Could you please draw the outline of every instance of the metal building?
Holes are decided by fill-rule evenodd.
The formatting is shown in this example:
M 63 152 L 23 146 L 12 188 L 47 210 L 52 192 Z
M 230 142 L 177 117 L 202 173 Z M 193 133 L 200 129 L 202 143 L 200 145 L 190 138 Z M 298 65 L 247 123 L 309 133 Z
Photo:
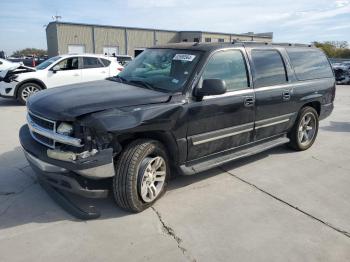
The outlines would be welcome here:
M 81 53 L 114 54 L 135 56 L 143 50 L 148 47 L 161 44 L 181 42 L 183 41 L 194 42 L 229 42 L 235 39 L 240 40 L 271 42 L 273 37 L 273 33 L 267 33 L 255 34 L 251 32 L 244 34 L 238 34 L 196 31 L 178 31 L 151 29 L 141 28 L 125 27 L 72 23 L 55 21 L 48 24 L 46 29 L 48 52 L 49 57 L 61 54 L 74 53 Z

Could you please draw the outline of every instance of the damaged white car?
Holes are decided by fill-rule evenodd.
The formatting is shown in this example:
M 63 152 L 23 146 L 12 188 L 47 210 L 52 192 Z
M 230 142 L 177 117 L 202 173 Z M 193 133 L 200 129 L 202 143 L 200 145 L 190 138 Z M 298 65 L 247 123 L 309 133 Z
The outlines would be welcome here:
M 40 64 L 35 68 L 33 68 L 18 64 L 5 70 L 0 72 L 0 97 L 13 98 L 17 99 L 20 103 L 25 104 L 30 95 L 44 89 L 61 86 L 86 82 L 100 80 L 117 75 L 124 68 L 114 59 L 101 55 L 80 54 L 82 55 L 65 55 L 53 57 Z

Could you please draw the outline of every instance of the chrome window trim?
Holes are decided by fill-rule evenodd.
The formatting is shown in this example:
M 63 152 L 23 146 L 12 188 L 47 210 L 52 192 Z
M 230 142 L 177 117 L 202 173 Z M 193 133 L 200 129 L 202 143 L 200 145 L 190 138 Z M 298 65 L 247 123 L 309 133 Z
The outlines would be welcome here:
M 232 91 L 224 93 L 225 94 L 219 95 L 207 96 L 203 97 L 203 100 L 206 100 L 219 98 L 232 96 L 239 95 L 249 94 L 254 92 L 254 90 L 250 88 L 249 89 L 245 89 Z
M 36 138 L 32 133 L 33 140 L 34 139 L 40 143 L 45 145 L 51 148 L 55 148 L 55 142 L 57 142 L 78 147 L 82 147 L 83 146 L 81 143 L 81 139 L 70 137 L 56 133 L 55 128 L 56 130 L 56 125 L 53 130 L 46 129 L 36 124 L 31 118 L 29 114 L 27 114 L 27 121 L 29 129 L 31 133 L 33 132 L 46 137 L 50 139 L 54 140 L 54 142 L 52 146 L 45 143 Z M 48 120 L 44 118 L 43 118 L 43 120 Z

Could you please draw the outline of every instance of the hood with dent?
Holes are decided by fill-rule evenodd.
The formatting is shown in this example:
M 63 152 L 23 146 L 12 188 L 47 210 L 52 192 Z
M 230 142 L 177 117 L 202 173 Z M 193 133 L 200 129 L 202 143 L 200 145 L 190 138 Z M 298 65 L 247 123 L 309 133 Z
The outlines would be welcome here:
M 171 95 L 162 92 L 154 91 L 139 87 L 116 82 L 108 80 L 104 80 L 53 88 L 39 92 L 29 98 L 27 105 L 28 109 L 33 113 L 46 118 L 54 120 L 61 120 L 72 121 L 77 117 L 90 113 L 113 108 L 120 108 L 124 107 L 167 102 Z

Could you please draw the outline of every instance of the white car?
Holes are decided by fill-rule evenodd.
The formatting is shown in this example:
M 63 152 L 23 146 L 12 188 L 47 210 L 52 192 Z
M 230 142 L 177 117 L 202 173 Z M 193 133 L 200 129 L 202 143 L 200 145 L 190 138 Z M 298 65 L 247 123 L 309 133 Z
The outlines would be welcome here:
M 100 80 L 117 75 L 124 68 L 115 59 L 101 55 L 85 54 L 71 55 L 63 55 L 50 58 L 35 68 L 32 68 L 21 65 L 19 65 L 12 69 L 1 72 L 0 79 L 0 96 L 3 97 L 15 98 L 24 105 L 30 95 L 44 89 L 78 83 Z
M 19 63 L 14 63 L 7 60 L 3 59 L 0 58 L 0 72 L 1 72 L 10 68 L 12 68 L 16 66 L 18 66 L 21 64 Z

